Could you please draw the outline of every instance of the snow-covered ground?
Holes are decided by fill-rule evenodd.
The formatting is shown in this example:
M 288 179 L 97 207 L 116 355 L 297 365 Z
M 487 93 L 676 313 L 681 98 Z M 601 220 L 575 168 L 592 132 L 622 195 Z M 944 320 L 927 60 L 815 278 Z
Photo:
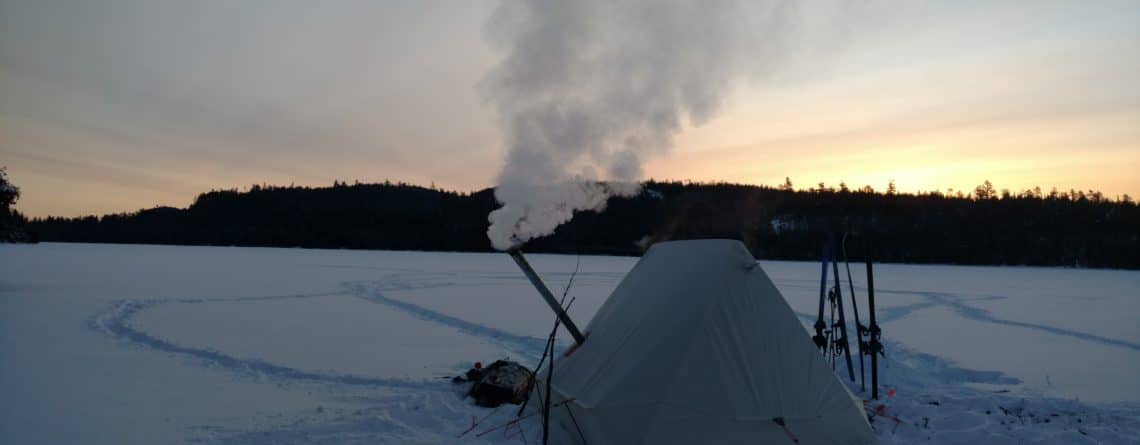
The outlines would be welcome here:
M 534 424 L 505 428 L 515 410 L 475 408 L 448 379 L 474 362 L 507 357 L 534 364 L 554 318 L 509 258 L 501 254 L 478 254 L 62 244 L 36 245 L 0 245 L 0 443 L 510 443 L 535 442 Z M 884 393 L 894 388 L 893 396 L 867 405 L 872 410 L 885 405 L 873 424 L 884 443 L 1139 443 L 1140 427 L 1140 272 L 1060 269 L 882 265 L 875 269 L 879 311 L 888 353 L 883 372 Z M 637 259 L 583 256 L 570 295 L 577 298 L 570 313 L 583 326 Z M 814 263 L 761 262 L 807 326 L 814 319 L 820 266 Z M 530 261 L 554 289 L 565 287 L 578 257 L 531 254 Z M 852 266 L 862 305 L 864 268 Z

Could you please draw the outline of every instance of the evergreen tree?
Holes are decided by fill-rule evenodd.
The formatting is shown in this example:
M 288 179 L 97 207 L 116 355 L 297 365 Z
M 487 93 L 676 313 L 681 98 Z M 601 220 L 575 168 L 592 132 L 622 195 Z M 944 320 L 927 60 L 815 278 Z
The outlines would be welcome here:
M 10 208 L 18 199 L 20 195 L 19 188 L 9 182 L 6 167 L 0 165 L 0 211 L 8 212 Z
M 984 200 L 993 199 L 997 197 L 993 184 L 989 180 L 985 180 L 983 184 L 980 185 L 975 188 L 975 195 L 978 200 Z
M 24 228 L 26 221 L 23 215 L 16 211 L 13 207 L 20 196 L 20 189 L 13 184 L 8 179 L 6 167 L 0 165 L 0 242 L 28 242 L 33 241 Z

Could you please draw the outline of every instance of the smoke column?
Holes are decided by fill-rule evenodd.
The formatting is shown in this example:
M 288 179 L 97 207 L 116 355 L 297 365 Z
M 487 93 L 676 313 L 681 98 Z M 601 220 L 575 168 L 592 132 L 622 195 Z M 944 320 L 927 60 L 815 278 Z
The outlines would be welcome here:
M 795 2 L 712 0 L 504 0 L 485 26 L 488 42 L 505 53 L 503 59 L 482 81 L 488 101 L 497 109 L 508 148 L 506 162 L 498 178 L 496 198 L 503 206 L 490 214 L 488 235 L 495 249 L 505 250 L 549 233 L 581 211 L 602 211 L 609 197 L 637 195 L 643 160 L 666 152 L 685 121 L 698 126 L 717 113 L 726 92 L 740 77 L 766 70 L 793 50 L 789 35 L 810 25 Z

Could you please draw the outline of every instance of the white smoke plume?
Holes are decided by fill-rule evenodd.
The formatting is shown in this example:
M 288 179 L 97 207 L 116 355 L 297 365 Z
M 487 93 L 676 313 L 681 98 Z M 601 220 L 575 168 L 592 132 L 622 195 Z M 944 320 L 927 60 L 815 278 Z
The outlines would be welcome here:
M 665 152 L 686 121 L 697 126 L 711 118 L 718 110 L 727 91 L 739 79 L 768 69 L 795 49 L 790 35 L 810 25 L 802 9 L 796 1 L 724 0 L 504 0 L 486 25 L 488 40 L 506 55 L 484 80 L 488 100 L 497 108 L 508 147 L 506 163 L 498 178 L 496 197 L 503 206 L 491 213 L 488 235 L 495 249 L 505 250 L 550 233 L 579 211 L 602 211 L 609 197 L 638 194 L 645 159 Z

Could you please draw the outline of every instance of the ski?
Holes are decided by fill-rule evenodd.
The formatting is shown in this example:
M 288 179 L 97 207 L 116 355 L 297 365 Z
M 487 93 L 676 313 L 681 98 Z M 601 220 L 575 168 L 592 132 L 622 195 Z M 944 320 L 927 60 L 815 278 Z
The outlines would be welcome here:
M 829 243 L 823 246 L 821 258 L 821 279 L 818 312 L 817 320 L 814 326 L 816 333 L 813 340 L 821 352 L 827 353 L 828 342 L 824 331 L 826 326 L 824 320 L 824 307 L 826 295 L 827 269 L 829 249 Z
M 879 355 L 885 356 L 880 339 L 881 331 L 876 322 L 873 271 L 873 263 L 869 247 L 865 256 L 866 260 L 867 281 L 868 285 L 869 327 L 868 331 L 869 337 L 868 348 L 867 352 L 871 357 L 872 394 L 872 398 L 878 400 L 878 359 Z
M 838 311 L 838 321 L 833 324 L 833 337 L 836 344 L 836 354 L 840 353 L 844 354 L 850 381 L 855 382 L 852 361 L 850 354 L 849 343 L 845 323 L 845 317 L 843 307 L 841 286 L 842 282 L 839 277 L 838 266 L 838 261 L 833 260 L 832 265 L 834 281 L 834 301 Z
M 856 325 L 858 354 L 860 363 L 860 378 L 861 392 L 866 390 L 864 356 L 866 354 L 865 349 L 866 343 L 864 339 L 866 332 L 866 327 L 861 323 L 854 289 L 849 260 L 847 255 L 846 244 L 848 233 L 845 232 L 842 241 L 842 252 L 848 280 L 850 294 L 852 302 L 852 310 Z

